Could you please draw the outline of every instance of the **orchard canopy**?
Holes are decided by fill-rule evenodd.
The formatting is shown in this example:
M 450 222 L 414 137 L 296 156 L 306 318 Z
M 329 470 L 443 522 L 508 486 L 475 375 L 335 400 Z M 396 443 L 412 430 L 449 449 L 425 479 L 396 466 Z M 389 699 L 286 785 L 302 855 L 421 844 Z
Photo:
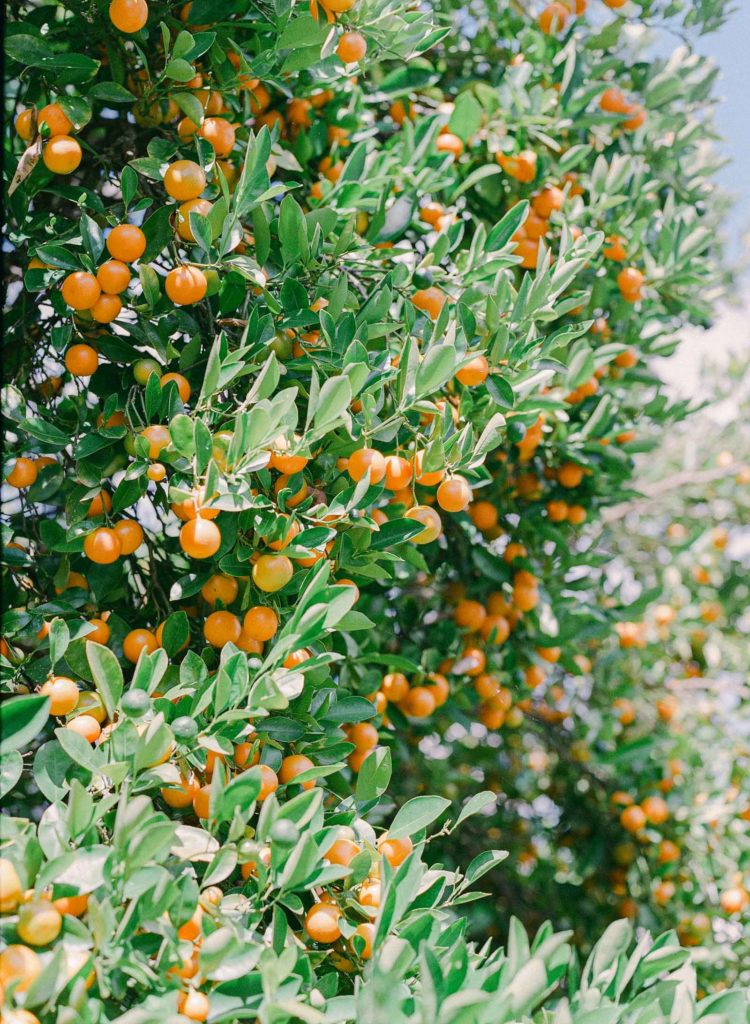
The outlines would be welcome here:
M 652 496 L 670 475 L 674 451 L 698 450 L 688 402 L 670 400 L 653 368 L 687 325 L 707 326 L 728 279 L 718 237 L 727 205 L 714 186 L 713 68 L 688 43 L 723 23 L 723 0 L 481 0 L 467 4 L 380 0 L 13 0 L 5 27 L 5 238 L 2 699 L 0 706 L 0 996 L 3 1024 L 179 1024 L 185 1020 L 269 1024 L 738 1024 L 749 1019 L 750 807 L 743 571 L 729 541 L 747 516 L 750 469 L 737 453 L 702 448 L 704 487 L 667 519 L 643 506 L 637 467 L 650 467 Z M 720 705 L 710 703 L 719 666 L 728 674 Z

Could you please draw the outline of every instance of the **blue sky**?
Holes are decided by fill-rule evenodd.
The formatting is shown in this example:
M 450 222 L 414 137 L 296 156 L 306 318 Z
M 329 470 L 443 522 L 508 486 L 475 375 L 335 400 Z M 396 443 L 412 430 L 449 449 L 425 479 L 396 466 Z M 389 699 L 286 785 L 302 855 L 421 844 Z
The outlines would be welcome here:
M 720 69 L 721 75 L 717 89 L 721 101 L 716 114 L 716 124 L 725 141 L 725 149 L 731 160 L 730 165 L 722 170 L 720 177 L 721 185 L 736 195 L 737 203 L 732 220 L 727 226 L 728 235 L 734 240 L 741 232 L 750 233 L 750 2 L 746 0 L 736 0 L 740 9 L 731 15 L 726 25 L 718 32 L 695 39 L 695 50 L 712 58 Z

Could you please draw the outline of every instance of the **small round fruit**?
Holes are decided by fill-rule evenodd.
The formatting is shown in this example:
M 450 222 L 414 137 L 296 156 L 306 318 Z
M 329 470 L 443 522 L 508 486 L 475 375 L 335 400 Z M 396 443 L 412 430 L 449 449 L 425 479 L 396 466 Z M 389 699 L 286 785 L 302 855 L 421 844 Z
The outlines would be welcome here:
M 107 249 L 113 258 L 125 263 L 130 263 L 136 261 L 144 254 L 146 247 L 146 237 L 142 230 L 135 225 L 121 224 L 112 229 L 106 240 Z
M 350 942 L 353 951 L 358 952 L 363 960 L 367 960 L 372 957 L 373 947 L 373 942 L 375 934 L 375 924 L 372 922 L 365 922 L 358 925 Z M 357 942 L 356 937 L 363 940 L 364 947 L 361 942 Z
M 98 282 L 103 293 L 110 295 L 119 295 L 128 288 L 132 274 L 126 263 L 115 259 L 109 259 L 98 268 L 96 276 Z
M 114 531 L 120 542 L 121 550 L 121 555 L 126 556 L 132 554 L 143 544 L 144 532 L 140 524 L 134 520 L 126 519 L 116 523 L 114 527 Z
M 367 43 L 363 36 L 357 32 L 344 32 L 340 38 L 336 51 L 337 54 L 344 63 L 354 63 L 362 60 L 367 52 Z
M 191 388 L 189 382 L 181 373 L 171 372 L 162 375 L 159 380 L 161 388 L 165 387 L 171 382 L 175 383 L 181 401 L 185 404 L 189 401 L 191 394 Z
M 191 558 L 204 559 L 212 557 L 219 550 L 222 540 L 220 529 L 213 521 L 198 517 L 185 523 L 180 532 L 180 544 L 182 548 Z
M 66 368 L 73 376 L 82 377 L 86 377 L 90 376 L 97 370 L 99 363 L 99 358 L 95 349 L 89 345 L 81 343 L 73 345 L 67 350 L 65 357 L 65 364 Z
M 32 459 L 20 457 L 15 460 L 13 468 L 7 475 L 5 479 L 8 484 L 18 489 L 24 489 L 30 486 L 36 481 L 38 474 L 38 467 Z
M 14 984 L 16 994 L 27 991 L 39 975 L 42 967 L 40 959 L 36 952 L 25 945 L 15 944 L 6 947 L 0 954 L 0 984 L 4 990 Z
M 23 893 L 23 889 L 20 879 L 13 863 L 8 858 L 0 858 L 0 912 L 9 913 L 13 912 L 21 900 Z
M 243 630 L 249 637 L 257 641 L 264 642 L 272 639 L 278 629 L 279 621 L 277 614 L 273 609 L 259 605 L 253 607 L 246 612 L 243 623 Z
M 84 553 L 92 562 L 102 565 L 107 565 L 115 563 L 122 553 L 120 539 L 115 531 L 106 527 L 101 527 L 86 536 L 83 547 Z
M 49 715 L 56 717 L 62 717 L 67 715 L 75 709 L 78 703 L 80 694 L 77 685 L 72 679 L 62 676 L 55 676 L 44 683 L 40 689 L 40 693 L 50 699 Z
M 46 946 L 55 940 L 59 934 L 62 926 L 62 916 L 57 908 L 49 900 L 39 899 L 22 905 L 19 911 L 16 931 L 20 939 L 29 946 Z
M 437 502 L 443 510 L 454 513 L 464 511 L 470 503 L 472 494 L 471 488 L 467 481 L 460 477 L 455 477 L 441 483 L 437 491 Z
M 240 636 L 241 630 L 241 623 L 237 616 L 227 611 L 219 610 L 210 614 L 204 624 L 203 630 L 206 641 L 212 646 L 219 648 L 230 642 L 236 643 Z
M 148 18 L 148 6 L 146 0 L 112 0 L 109 7 L 109 17 L 115 28 L 126 34 L 134 34 L 144 27 Z
M 386 471 L 386 464 L 383 455 L 375 449 L 365 447 L 354 452 L 349 456 L 348 465 L 348 472 L 351 478 L 356 482 L 362 479 L 369 469 L 371 483 L 375 484 L 380 482 L 384 479 Z
M 421 532 L 410 538 L 411 542 L 418 545 L 430 543 L 439 537 L 442 531 L 442 525 L 438 513 L 431 507 L 424 505 L 418 505 L 406 510 L 405 518 L 413 520 L 422 524 L 424 528 Z
M 159 646 L 158 641 L 154 633 L 149 630 L 142 628 L 137 628 L 129 632 L 125 637 L 123 641 L 123 656 L 134 665 L 138 660 L 142 651 L 144 650 L 148 653 L 152 653 L 157 650 Z
M 62 297 L 69 306 L 77 311 L 88 310 L 92 308 L 100 297 L 102 288 L 94 275 L 84 271 L 76 271 L 66 277 L 61 289 Z
M 307 757 L 303 755 L 289 755 L 282 760 L 278 776 L 280 784 L 287 785 L 295 782 L 297 776 L 315 767 L 314 763 Z M 315 780 L 309 780 L 300 784 L 304 790 L 309 790 L 315 787 Z
M 232 604 L 239 594 L 239 584 L 236 578 L 217 574 L 211 576 L 201 589 L 201 595 L 208 604 L 212 606 L 219 602 L 226 606 Z
M 172 198 L 178 201 L 183 202 L 198 198 L 206 186 L 206 177 L 204 171 L 198 163 L 190 160 L 179 160 L 169 165 L 163 179 L 165 189 Z
M 37 121 L 40 131 L 43 125 L 48 126 L 50 137 L 61 136 L 68 136 L 73 128 L 73 124 L 67 116 L 61 106 L 57 103 L 51 103 L 43 107 L 39 112 Z
M 165 288 L 167 296 L 177 305 L 190 305 L 198 302 L 206 295 L 208 284 L 205 274 L 197 267 L 189 265 L 184 265 L 172 269 L 168 274 L 165 280 Z
M 381 855 L 387 860 L 391 867 L 398 867 L 410 855 L 413 850 L 413 842 L 409 837 L 397 838 L 391 838 L 384 836 L 378 843 L 378 849 Z
M 293 574 L 293 567 L 289 558 L 283 555 L 262 555 L 253 567 L 252 574 L 253 581 L 260 590 L 271 593 L 280 590 L 288 584 Z
M 485 381 L 489 373 L 489 365 L 485 356 L 481 354 L 473 358 L 472 360 L 457 371 L 456 376 L 457 380 L 466 387 L 473 387 L 479 385 Z
M 55 174 L 66 175 L 70 174 L 78 168 L 82 159 L 82 149 L 77 140 L 68 135 L 60 135 L 50 139 L 43 149 L 43 161 L 48 170 Z
M 313 941 L 323 944 L 332 944 L 340 938 L 341 932 L 339 921 L 341 917 L 341 909 L 330 903 L 317 903 L 306 913 L 305 924 L 308 933 Z

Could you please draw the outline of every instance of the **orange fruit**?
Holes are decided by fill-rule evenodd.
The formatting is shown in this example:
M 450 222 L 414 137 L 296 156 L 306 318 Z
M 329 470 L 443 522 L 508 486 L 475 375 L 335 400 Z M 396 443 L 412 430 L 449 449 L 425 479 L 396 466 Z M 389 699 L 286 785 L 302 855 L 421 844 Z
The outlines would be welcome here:
M 467 364 L 457 371 L 455 376 L 460 383 L 468 387 L 474 387 L 484 382 L 489 374 L 489 365 L 485 356 L 481 354 L 476 356 Z
M 229 155 L 235 143 L 235 131 L 230 121 L 218 118 L 210 117 L 204 119 L 202 126 L 198 129 L 198 134 L 211 144 L 217 156 L 221 158 Z
M 236 578 L 217 574 L 211 576 L 201 589 L 201 594 L 208 604 L 213 605 L 220 601 L 227 606 L 233 603 L 237 596 L 239 591 L 239 584 Z
M 29 487 L 36 481 L 38 474 L 38 466 L 33 460 L 24 457 L 20 457 L 15 460 L 13 468 L 7 475 L 5 479 L 8 484 L 18 489 L 23 489 Z
M 411 301 L 416 308 L 425 313 L 433 320 L 437 320 L 443 307 L 448 300 L 448 296 L 439 288 L 435 286 L 430 286 L 428 288 L 417 290 L 412 297 Z
M 538 23 L 541 30 L 547 35 L 559 33 L 564 29 L 570 12 L 566 6 L 560 2 L 552 2 L 543 9 L 538 19 Z
M 305 927 L 312 940 L 322 944 L 330 944 L 336 941 L 342 935 L 339 923 L 341 912 L 338 907 L 330 903 L 317 903 L 307 913 L 305 919 Z
M 472 496 L 471 488 L 467 481 L 460 477 L 455 477 L 441 483 L 437 491 L 437 502 L 443 510 L 454 513 L 464 511 L 468 506 Z
M 159 379 L 161 387 L 166 387 L 171 381 L 176 384 L 179 396 L 183 404 L 187 404 L 191 395 L 191 388 L 189 382 L 181 373 L 171 372 L 162 375 Z
M 55 676 L 45 682 L 39 690 L 42 695 L 48 697 L 50 701 L 49 714 L 54 717 L 64 717 L 74 710 L 78 703 L 80 695 L 79 690 L 75 682 L 71 678 L 60 676 Z
M 267 765 L 264 764 L 260 766 L 261 774 L 261 787 L 257 798 L 258 802 L 262 802 L 269 796 L 277 790 L 279 784 L 279 780 L 275 772 Z
M 183 265 L 170 270 L 165 280 L 165 290 L 168 297 L 177 305 L 187 305 L 197 303 L 205 296 L 208 286 L 207 278 L 199 268 L 189 265 Z
M 243 630 L 248 636 L 257 641 L 264 642 L 272 639 L 278 629 L 279 621 L 277 614 L 273 609 L 259 605 L 253 607 L 246 612 L 243 623 Z
M 367 52 L 367 43 L 363 36 L 357 32 L 349 31 L 343 33 L 339 40 L 336 52 L 340 59 L 345 63 L 354 63 L 362 60 Z
M 303 755 L 289 755 L 282 760 L 278 777 L 280 784 L 287 785 L 293 783 L 297 776 L 315 767 L 313 762 L 307 757 Z M 300 784 L 303 790 L 311 790 L 315 785 L 315 780 L 309 780 Z
M 65 278 L 61 290 L 62 297 L 69 306 L 78 311 L 91 309 L 100 297 L 101 293 L 101 288 L 97 279 L 94 275 L 83 271 L 78 271 L 70 274 Z
M 102 732 L 101 725 L 92 715 L 82 714 L 74 718 L 66 724 L 66 728 L 80 735 L 90 743 L 92 744 L 98 739 Z
M 371 483 L 375 484 L 380 482 L 384 479 L 386 471 L 386 464 L 383 455 L 375 449 L 365 447 L 354 452 L 349 456 L 348 465 L 348 472 L 353 481 L 359 481 L 364 477 L 369 469 Z
M 190 213 L 195 212 L 205 217 L 209 215 L 213 204 L 205 199 L 196 198 L 183 202 L 178 208 L 175 221 L 177 233 L 180 238 L 186 241 L 195 242 L 196 240 L 190 222 Z
M 199 517 L 185 523 L 180 532 L 180 544 L 182 548 L 191 558 L 202 559 L 212 557 L 220 549 L 222 538 L 219 527 L 212 521 Z
M 39 112 L 37 120 L 40 131 L 43 124 L 48 126 L 50 137 L 61 136 L 68 136 L 74 126 L 58 103 L 51 103 L 43 107 Z
M 102 294 L 96 302 L 91 308 L 90 313 L 95 322 L 105 324 L 110 323 L 118 317 L 122 309 L 122 301 L 118 295 Z
M 430 543 L 438 538 L 442 532 L 442 524 L 438 512 L 426 505 L 418 505 L 405 511 L 405 518 L 421 523 L 424 527 L 421 532 L 410 538 L 411 542 L 418 545 Z
M 200 165 L 194 161 L 188 160 L 178 160 L 169 165 L 164 175 L 163 181 L 165 189 L 170 196 L 176 200 L 183 202 L 198 198 L 206 186 L 206 176 Z
M 241 624 L 238 617 L 227 611 L 220 610 L 212 613 L 208 616 L 204 624 L 203 630 L 206 641 L 212 646 L 220 648 L 229 642 L 236 643 L 240 636 L 241 630 Z
M 32 138 L 32 125 L 34 113 L 34 108 L 27 108 L 19 113 L 16 118 L 14 124 L 16 132 L 23 141 L 30 142 Z
M 159 645 L 158 641 L 154 633 L 149 630 L 142 628 L 137 628 L 129 632 L 125 637 L 122 644 L 124 658 L 134 664 L 138 661 L 141 651 L 145 650 L 149 654 L 158 649 Z
M 397 703 L 403 700 L 409 691 L 409 684 L 406 676 L 399 672 L 395 672 L 384 675 L 381 685 L 381 689 L 388 701 Z
M 371 922 L 359 923 L 355 931 L 355 936 L 359 936 L 364 942 L 364 947 L 361 952 L 360 955 L 363 960 L 367 960 L 372 957 L 373 947 L 373 942 L 375 935 L 375 925 Z M 361 947 L 361 943 L 355 944 L 354 937 L 350 941 L 353 951 L 357 952 L 357 946 Z
M 141 229 L 134 225 L 126 224 L 121 224 L 112 229 L 106 240 L 107 250 L 113 258 L 125 263 L 134 262 L 142 256 L 146 248 L 146 237 Z
M 178 996 L 177 1007 L 180 1014 L 190 1020 L 201 1022 L 206 1021 L 210 1012 L 210 1003 L 208 998 L 204 993 L 192 988 L 185 992 L 181 992 Z
M 92 618 L 88 623 L 95 628 L 86 634 L 86 639 L 104 645 L 108 643 L 111 633 L 110 628 L 104 620 L 100 618 Z
M 110 259 L 100 266 L 97 271 L 96 278 L 102 291 L 108 295 L 119 295 L 129 287 L 131 276 L 130 268 L 124 262 L 114 259 Z
M 386 833 L 378 842 L 378 850 L 383 857 L 389 862 L 390 866 L 394 868 L 399 866 L 410 855 L 413 850 L 413 843 L 411 839 L 407 837 L 401 838 L 389 838 Z
M 77 140 L 67 135 L 59 135 L 50 139 L 44 147 L 42 156 L 45 166 L 53 173 L 63 175 L 70 174 L 78 168 L 82 159 L 82 149 Z
M 126 34 L 134 34 L 144 27 L 148 18 L 148 6 L 145 0 L 112 0 L 109 7 L 109 17 L 113 25 L 120 31 Z
M 70 346 L 65 355 L 65 364 L 66 368 L 72 375 L 80 377 L 89 376 L 93 374 L 97 369 L 99 364 L 99 358 L 95 349 L 89 345 L 81 343 Z
M 100 527 L 85 537 L 83 547 L 84 553 L 92 562 L 102 565 L 112 564 L 117 561 L 122 553 L 120 539 L 115 531 L 106 527 Z
M 22 993 L 29 989 L 41 972 L 42 964 L 36 952 L 25 945 L 13 944 L 6 947 L 0 954 L 0 985 L 5 989 L 14 984 L 16 994 Z

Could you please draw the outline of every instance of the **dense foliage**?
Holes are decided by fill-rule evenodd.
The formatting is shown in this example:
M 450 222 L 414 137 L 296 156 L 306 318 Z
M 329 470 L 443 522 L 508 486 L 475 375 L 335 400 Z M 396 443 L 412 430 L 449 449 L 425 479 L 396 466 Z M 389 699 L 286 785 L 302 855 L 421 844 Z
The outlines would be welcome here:
M 747 750 L 729 770 L 717 894 L 694 879 L 680 889 L 688 924 L 653 913 L 694 828 L 671 783 L 694 776 L 640 702 L 673 720 L 664 670 L 686 662 L 682 633 L 666 651 L 643 617 L 670 580 L 651 578 L 634 601 L 610 575 L 614 532 L 589 533 L 605 509 L 632 499 L 634 456 L 655 449 L 687 409 L 666 399 L 649 357 L 672 352 L 681 326 L 707 323 L 724 279 L 716 238 L 724 204 L 713 195 L 710 111 L 714 70 L 688 51 L 654 60 L 642 28 L 669 19 L 688 30 L 717 26 L 722 4 L 577 0 L 529 12 L 516 3 L 411 7 L 394 0 L 315 0 L 311 3 L 91 1 L 12 4 L 6 33 L 9 281 L 6 321 L 3 681 L 1 771 L 4 810 L 0 876 L 0 976 L 8 1024 L 175 1020 L 374 1021 L 736 1022 L 749 1014 L 741 989 L 698 1000 L 686 945 L 703 936 L 695 916 L 718 903 L 735 936 L 748 927 L 747 844 L 734 824 L 746 820 Z M 655 941 L 610 917 L 643 913 L 654 926 L 681 924 Z M 468 927 L 502 932 L 505 950 L 467 943 Z M 473 884 L 488 873 L 503 905 L 480 904 Z M 700 587 L 722 585 L 712 562 Z M 582 967 L 570 941 L 591 954 Z M 506 844 L 506 826 L 527 839 Z

